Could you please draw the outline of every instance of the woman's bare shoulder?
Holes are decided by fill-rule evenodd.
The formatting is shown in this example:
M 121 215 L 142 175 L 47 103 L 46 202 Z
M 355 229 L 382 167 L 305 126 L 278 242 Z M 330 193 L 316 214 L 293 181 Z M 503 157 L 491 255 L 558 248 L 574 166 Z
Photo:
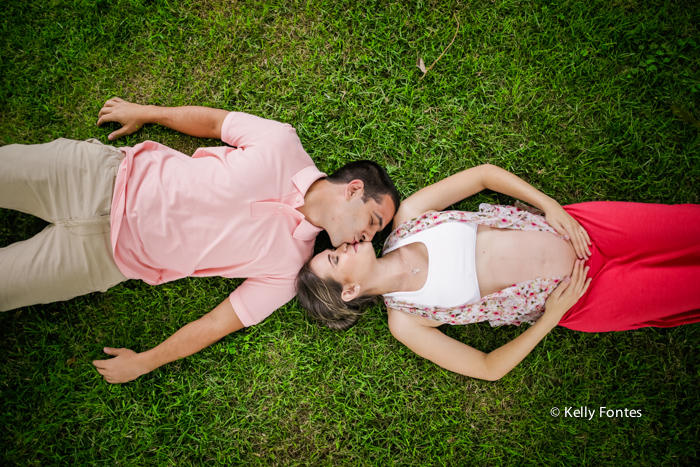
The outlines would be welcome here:
M 438 327 L 445 323 L 420 316 L 404 312 L 391 307 L 387 307 L 389 326 L 391 330 L 397 329 L 414 326 L 431 327 Z

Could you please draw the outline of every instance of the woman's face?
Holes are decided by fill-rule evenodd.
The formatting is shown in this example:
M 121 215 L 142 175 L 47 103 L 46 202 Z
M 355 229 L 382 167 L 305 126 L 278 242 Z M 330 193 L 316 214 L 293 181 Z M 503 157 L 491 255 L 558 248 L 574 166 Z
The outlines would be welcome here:
M 329 249 L 322 252 L 315 256 L 311 261 L 309 266 L 312 272 L 321 278 L 331 278 L 343 285 L 354 283 L 363 284 L 370 277 L 377 260 L 371 241 L 352 244 L 343 244 L 334 250 Z

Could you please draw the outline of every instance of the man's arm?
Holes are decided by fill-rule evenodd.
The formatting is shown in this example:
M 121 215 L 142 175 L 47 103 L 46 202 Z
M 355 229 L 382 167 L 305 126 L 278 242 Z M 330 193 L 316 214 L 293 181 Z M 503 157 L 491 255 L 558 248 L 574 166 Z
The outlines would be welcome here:
M 229 112 L 225 110 L 194 106 L 170 107 L 162 107 L 150 105 L 141 105 L 128 102 L 120 98 L 116 97 L 107 101 L 99 113 L 97 124 L 99 126 L 106 122 L 116 122 L 122 125 L 120 129 L 113 132 L 108 136 L 108 140 L 114 140 L 120 137 L 136 132 L 145 124 L 154 123 L 162 125 L 182 133 L 197 137 L 221 139 L 221 130 L 223 122 Z
M 122 383 L 130 381 L 167 363 L 193 354 L 217 341 L 232 332 L 242 329 L 244 326 L 236 314 L 228 298 L 219 305 L 201 318 L 184 326 L 169 338 L 155 348 L 139 353 L 123 348 L 119 349 L 105 348 L 104 352 L 115 357 L 108 360 L 96 360 L 92 362 L 103 376 L 108 383 Z

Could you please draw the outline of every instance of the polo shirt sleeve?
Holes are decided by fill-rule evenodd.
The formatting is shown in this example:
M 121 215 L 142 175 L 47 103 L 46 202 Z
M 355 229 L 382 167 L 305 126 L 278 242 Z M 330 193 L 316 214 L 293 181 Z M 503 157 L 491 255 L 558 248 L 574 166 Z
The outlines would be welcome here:
M 279 308 L 291 300 L 296 294 L 294 279 L 272 278 L 248 278 L 232 292 L 229 298 L 233 309 L 244 326 L 248 327 L 259 323 Z
M 251 146 L 271 144 L 276 138 L 291 134 L 297 135 L 295 129 L 289 124 L 266 119 L 242 112 L 230 112 L 226 117 L 222 125 L 221 136 L 222 141 L 232 146 L 244 149 Z

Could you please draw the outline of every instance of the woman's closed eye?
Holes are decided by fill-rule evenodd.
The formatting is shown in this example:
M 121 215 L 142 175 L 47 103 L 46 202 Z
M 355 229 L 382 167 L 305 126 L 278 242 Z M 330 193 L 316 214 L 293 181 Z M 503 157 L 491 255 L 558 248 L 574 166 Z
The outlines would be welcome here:
M 334 266 L 338 264 L 338 256 L 333 257 L 329 251 L 328 257 L 329 263 L 332 265 L 330 266 Z

